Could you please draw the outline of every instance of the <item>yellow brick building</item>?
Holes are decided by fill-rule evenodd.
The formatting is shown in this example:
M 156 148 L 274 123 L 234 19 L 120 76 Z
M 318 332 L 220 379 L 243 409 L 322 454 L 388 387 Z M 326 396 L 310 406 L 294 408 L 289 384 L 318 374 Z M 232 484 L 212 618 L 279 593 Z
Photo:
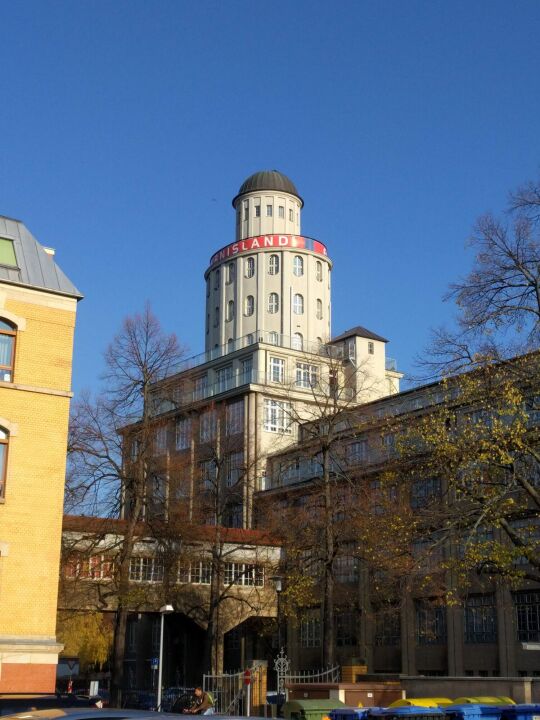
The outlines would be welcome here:
M 60 547 L 73 344 L 77 302 L 82 296 L 56 264 L 53 250 L 40 245 L 21 222 L 0 216 L 0 692 L 54 691 L 57 659 L 61 646 L 56 642 L 55 631 Z

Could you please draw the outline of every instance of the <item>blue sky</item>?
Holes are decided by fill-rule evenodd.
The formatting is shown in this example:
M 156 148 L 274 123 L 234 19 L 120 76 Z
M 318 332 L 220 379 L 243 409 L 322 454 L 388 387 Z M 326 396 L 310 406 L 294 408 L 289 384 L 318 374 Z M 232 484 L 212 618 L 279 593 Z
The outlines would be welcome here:
M 86 296 L 80 305 L 74 359 L 74 390 L 96 386 L 102 364 L 102 352 L 125 316 L 141 309 L 147 298 L 166 329 L 174 331 L 194 355 L 204 348 L 204 272 L 212 252 L 234 239 L 232 199 L 243 180 L 256 170 L 276 168 L 290 176 L 305 200 L 302 232 L 326 242 L 333 262 L 333 334 L 359 323 L 391 339 L 388 352 L 405 372 L 414 372 L 413 359 L 427 344 L 430 327 L 451 319 L 452 309 L 441 301 L 447 284 L 467 271 L 471 257 L 464 245 L 478 214 L 503 208 L 508 190 L 538 175 L 540 154 L 540 2 L 458 1 L 240 1 L 97 0 L 1 1 L 0 86 L 3 100 L 0 116 L 0 213 L 22 219 L 41 242 L 56 248 L 58 263 Z

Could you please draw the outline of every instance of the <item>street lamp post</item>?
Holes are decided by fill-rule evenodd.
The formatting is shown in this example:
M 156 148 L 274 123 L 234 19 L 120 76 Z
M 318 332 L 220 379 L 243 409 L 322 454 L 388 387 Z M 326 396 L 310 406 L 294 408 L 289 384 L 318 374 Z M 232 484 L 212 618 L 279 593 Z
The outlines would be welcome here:
M 173 605 L 167 604 L 162 606 L 159 611 L 161 615 L 160 637 L 159 654 L 158 682 L 157 695 L 157 710 L 161 712 L 162 686 L 163 655 L 164 635 L 164 619 L 166 614 L 170 614 L 174 612 Z
M 280 596 L 283 589 L 283 580 L 282 576 L 276 575 L 270 578 L 274 585 L 276 591 L 277 597 L 277 619 L 278 641 L 278 653 L 281 649 L 281 617 Z

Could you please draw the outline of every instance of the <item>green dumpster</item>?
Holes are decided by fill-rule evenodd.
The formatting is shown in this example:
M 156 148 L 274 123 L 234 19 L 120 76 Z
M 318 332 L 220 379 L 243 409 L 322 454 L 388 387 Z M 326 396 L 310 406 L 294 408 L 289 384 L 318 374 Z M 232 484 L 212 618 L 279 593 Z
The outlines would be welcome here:
M 295 700 L 286 702 L 283 707 L 284 717 L 288 720 L 325 720 L 331 711 L 339 707 L 345 707 L 346 704 L 336 699 L 319 698 L 321 699 L 313 699 Z

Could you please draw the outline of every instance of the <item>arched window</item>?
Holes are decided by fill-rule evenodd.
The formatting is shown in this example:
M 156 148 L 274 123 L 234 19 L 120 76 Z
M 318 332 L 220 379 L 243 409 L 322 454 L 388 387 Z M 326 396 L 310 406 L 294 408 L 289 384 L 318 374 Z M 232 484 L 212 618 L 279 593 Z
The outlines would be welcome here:
M 4 497 L 6 475 L 7 463 L 7 456 L 9 436 L 9 432 L 0 426 L 0 498 Z
M 295 294 L 293 300 L 293 312 L 299 315 L 304 313 L 304 297 L 300 294 Z
M 304 262 L 302 256 L 296 255 L 293 260 L 293 274 L 296 276 L 302 276 L 304 273 Z
M 272 314 L 278 313 L 279 308 L 279 297 L 277 293 L 270 293 L 268 300 L 268 312 Z
M 233 282 L 234 280 L 235 271 L 235 267 L 234 263 L 229 263 L 227 266 L 227 278 L 226 282 L 229 284 Z
M 231 321 L 234 317 L 234 300 L 229 300 L 227 306 L 227 321 Z
M 218 289 L 220 285 L 220 271 L 218 268 L 215 272 L 214 281 L 214 289 Z
M 250 316 L 253 315 L 254 311 L 254 296 L 250 295 L 248 295 L 245 299 L 245 307 L 244 311 L 246 316 Z
M 254 276 L 255 272 L 255 259 L 252 257 L 247 257 L 245 263 L 245 276 L 246 278 L 250 278 Z
M 292 340 L 292 345 L 293 349 L 299 350 L 303 350 L 303 338 L 302 334 L 297 332 L 298 333 L 294 333 Z
M 270 275 L 277 275 L 279 272 L 279 256 L 275 254 L 271 254 L 269 260 L 269 266 L 268 271 Z
M 278 345 L 279 343 L 279 335 L 276 331 L 272 331 L 268 333 L 268 342 L 273 345 Z
M 323 315 L 323 310 L 322 301 L 321 299 L 317 299 L 316 304 L 316 315 L 317 319 L 322 319 Z
M 219 306 L 216 306 L 215 308 L 214 323 L 214 327 L 218 327 L 219 325 L 219 313 L 220 311 Z
M 316 263 L 316 277 L 317 281 L 322 281 L 323 275 L 322 263 L 318 260 Z
M 0 318 L 0 380 L 7 382 L 12 382 L 13 378 L 13 373 L 15 348 L 16 328 L 12 323 Z
M 254 343 L 254 335 L 251 333 L 247 335 L 246 340 L 246 345 L 250 345 Z
M 234 348 L 234 342 L 233 338 L 229 338 L 227 342 L 228 350 L 228 352 L 231 352 Z

